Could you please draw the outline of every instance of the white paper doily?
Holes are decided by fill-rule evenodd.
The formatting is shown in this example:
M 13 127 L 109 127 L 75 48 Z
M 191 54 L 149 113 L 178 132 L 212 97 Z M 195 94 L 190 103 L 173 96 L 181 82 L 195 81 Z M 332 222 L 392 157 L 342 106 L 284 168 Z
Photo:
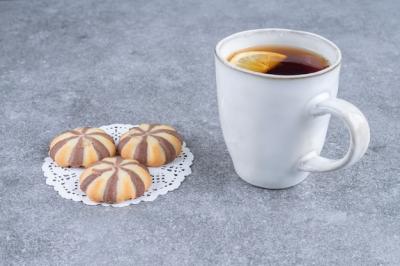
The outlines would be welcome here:
M 193 155 L 187 147 L 185 143 L 183 143 L 181 155 L 172 162 L 166 165 L 157 168 L 149 167 L 150 173 L 153 179 L 152 185 L 144 195 L 136 199 L 131 200 L 116 204 L 99 203 L 104 206 L 123 207 L 133 204 L 137 204 L 143 201 L 154 201 L 159 195 L 163 195 L 168 192 L 178 188 L 187 175 L 191 174 L 191 169 L 190 167 L 193 161 Z M 79 177 L 83 170 L 80 168 L 65 168 L 57 166 L 53 160 L 49 157 L 46 157 L 42 166 L 43 173 L 46 178 L 46 184 L 54 187 L 54 190 L 58 192 L 60 196 L 66 199 L 70 199 L 76 201 L 81 201 L 86 204 L 91 205 L 95 205 L 100 204 L 90 200 L 79 188 Z M 116 144 L 118 144 L 120 136 L 135 125 L 123 124 L 113 124 L 100 127 L 113 137 Z

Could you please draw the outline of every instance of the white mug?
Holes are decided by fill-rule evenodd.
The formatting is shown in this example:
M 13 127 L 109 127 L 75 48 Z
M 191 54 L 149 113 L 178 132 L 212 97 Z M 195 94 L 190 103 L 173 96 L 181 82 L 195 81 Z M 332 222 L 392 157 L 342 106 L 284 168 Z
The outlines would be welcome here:
M 236 33 L 225 38 L 218 43 L 215 50 L 216 78 L 220 121 L 225 141 L 236 172 L 245 181 L 256 186 L 272 189 L 280 189 L 293 186 L 301 182 L 312 172 L 323 172 L 341 169 L 357 162 L 367 150 L 370 138 L 370 129 L 366 119 L 359 109 L 350 103 L 337 97 L 341 57 L 340 49 L 332 42 L 318 35 L 306 32 L 283 29 L 259 29 Z M 239 68 L 229 63 L 226 58 L 240 49 L 264 45 L 273 45 L 292 46 L 313 51 L 325 57 L 330 63 L 329 67 L 314 73 L 288 76 L 258 73 Z M 331 115 L 338 117 L 345 123 L 350 134 L 350 145 L 345 156 L 340 159 L 328 159 L 319 155 L 323 147 Z

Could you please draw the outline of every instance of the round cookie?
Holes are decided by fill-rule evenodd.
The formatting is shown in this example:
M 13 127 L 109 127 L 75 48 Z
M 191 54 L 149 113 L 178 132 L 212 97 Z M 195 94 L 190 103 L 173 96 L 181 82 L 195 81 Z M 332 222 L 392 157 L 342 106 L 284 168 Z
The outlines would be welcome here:
M 122 135 L 118 147 L 118 151 L 121 157 L 134 159 L 147 166 L 156 167 L 166 164 L 172 161 L 180 154 L 182 147 L 182 138 L 173 127 L 167 125 L 151 124 L 142 124 L 131 129 Z
M 94 202 L 117 203 L 142 196 L 152 183 L 152 178 L 147 168 L 134 160 L 128 159 L 123 159 L 119 156 L 106 158 L 88 167 L 80 176 L 80 189 Z
M 116 148 L 113 139 L 103 130 L 99 128 L 86 128 L 78 128 L 64 132 L 52 140 L 50 144 L 49 155 L 59 166 L 68 167 L 85 167 L 106 157 L 114 156 L 116 153 Z

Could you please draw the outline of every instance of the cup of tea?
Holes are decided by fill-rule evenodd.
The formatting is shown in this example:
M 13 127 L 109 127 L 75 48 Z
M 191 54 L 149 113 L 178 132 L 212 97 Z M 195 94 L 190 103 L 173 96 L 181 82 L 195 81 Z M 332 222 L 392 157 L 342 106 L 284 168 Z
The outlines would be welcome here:
M 352 104 L 342 99 L 337 98 L 341 60 L 341 52 L 335 44 L 321 36 L 307 32 L 284 29 L 258 29 L 236 33 L 223 39 L 215 47 L 216 80 L 220 121 L 224 138 L 236 172 L 245 181 L 256 186 L 272 189 L 280 189 L 293 186 L 301 182 L 312 172 L 326 172 L 348 167 L 360 160 L 368 148 L 370 137 L 370 130 L 367 120 L 360 110 Z M 347 127 L 350 136 L 349 149 L 342 159 L 332 159 L 320 156 L 325 140 L 331 115 L 338 117 Z

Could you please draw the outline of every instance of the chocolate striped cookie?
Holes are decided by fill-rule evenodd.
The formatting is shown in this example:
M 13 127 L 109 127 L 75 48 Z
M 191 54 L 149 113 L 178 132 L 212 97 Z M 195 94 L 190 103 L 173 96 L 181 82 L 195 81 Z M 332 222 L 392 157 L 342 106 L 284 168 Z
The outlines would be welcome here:
M 152 178 L 147 168 L 134 160 L 128 159 L 123 159 L 120 157 L 110 157 L 100 161 L 87 168 L 80 176 L 80 188 L 91 200 L 96 202 L 117 203 L 142 196 L 152 183 Z
M 87 167 L 92 163 L 100 160 L 106 157 L 114 156 L 116 152 L 116 148 L 113 139 L 104 130 L 97 128 L 76 128 L 76 129 L 67 131 L 54 138 L 50 144 L 49 155 L 59 166 L 68 167 Z
M 119 154 L 124 158 L 129 158 L 134 159 L 147 166 L 156 167 L 166 164 L 172 161 L 180 154 L 182 147 L 182 138 L 173 127 L 165 125 L 151 124 L 142 124 L 131 129 L 122 135 L 118 147 Z

